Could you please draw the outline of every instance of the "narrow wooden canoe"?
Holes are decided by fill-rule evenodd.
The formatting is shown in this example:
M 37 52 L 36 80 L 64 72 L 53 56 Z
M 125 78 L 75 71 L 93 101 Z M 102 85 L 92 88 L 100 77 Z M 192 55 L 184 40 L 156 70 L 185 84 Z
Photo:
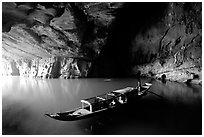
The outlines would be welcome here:
M 148 83 L 146 83 L 140 87 L 135 87 L 137 88 L 131 87 L 127 87 L 123 89 L 116 90 L 105 94 L 90 98 L 81 100 L 82 106 L 73 110 L 62 112 L 53 113 L 45 114 L 47 116 L 57 120 L 66 121 L 72 121 L 86 118 L 99 114 L 99 113 L 114 109 L 124 105 L 128 103 L 132 100 L 140 98 L 145 95 L 146 95 L 147 90 L 148 91 L 152 84 Z

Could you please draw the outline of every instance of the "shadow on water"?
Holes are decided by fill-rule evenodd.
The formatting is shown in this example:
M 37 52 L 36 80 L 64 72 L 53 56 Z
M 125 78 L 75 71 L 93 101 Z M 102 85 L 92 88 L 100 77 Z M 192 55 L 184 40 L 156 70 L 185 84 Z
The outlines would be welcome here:
M 158 101 L 147 99 L 149 100 L 143 100 L 124 109 L 116 111 L 111 113 L 107 113 L 92 120 L 87 122 L 81 123 L 87 130 L 90 134 L 102 135 L 100 134 L 109 135 L 135 135 L 139 134 L 144 135 L 153 135 L 157 134 L 166 135 L 176 135 L 183 134 L 181 135 L 192 134 L 201 134 L 202 120 L 202 112 L 200 109 L 201 106 L 191 106 L 191 107 L 181 104 L 175 106 L 168 102 L 162 101 Z
M 46 134 L 53 135 L 57 134 L 70 135 L 81 135 L 85 134 L 102 135 L 123 135 L 136 134 L 146 135 L 165 134 L 169 135 L 180 134 L 201 134 L 202 128 L 202 86 L 193 85 L 190 87 L 183 84 L 167 81 L 165 84 L 159 81 L 151 80 L 152 85 L 150 91 L 155 94 L 149 93 L 143 98 L 137 102 L 132 103 L 122 108 L 99 115 L 95 117 L 83 120 L 68 122 L 62 122 L 44 116 L 45 113 L 52 112 L 66 111 L 74 108 L 80 106 L 80 99 L 99 95 L 114 90 L 130 86 L 136 86 L 137 79 L 113 79 L 109 80 L 99 79 L 87 79 L 65 80 L 44 80 L 11 78 L 4 81 L 2 89 L 2 129 L 4 135 L 11 134 L 15 134 L 17 135 L 22 134 L 41 135 Z M 150 82 L 150 79 L 145 79 L 141 79 L 142 83 L 146 82 Z M 166 99 L 162 99 L 160 96 L 164 97 Z

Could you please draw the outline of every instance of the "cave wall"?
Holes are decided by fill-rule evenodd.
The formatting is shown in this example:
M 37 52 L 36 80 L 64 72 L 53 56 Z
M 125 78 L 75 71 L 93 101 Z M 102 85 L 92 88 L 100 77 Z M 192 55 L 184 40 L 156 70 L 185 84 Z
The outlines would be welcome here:
M 43 78 L 104 77 L 120 77 L 137 76 L 141 75 L 159 78 L 163 75 L 170 80 L 184 82 L 191 80 L 195 83 L 201 83 L 202 77 L 202 2 L 160 2 L 148 3 L 136 2 L 132 3 L 112 2 L 64 2 L 52 3 L 6 2 L 2 2 L 2 58 L 9 62 L 15 62 L 16 68 L 7 65 L 9 75 L 12 69 L 19 68 L 19 74 L 23 76 L 29 76 Z
M 131 55 L 134 54 L 141 58 L 142 57 L 138 54 L 131 51 L 135 49 L 133 49 L 133 46 L 136 47 L 140 45 L 134 45 L 134 40 L 136 36 L 138 36 L 141 31 L 149 30 L 150 28 L 159 22 L 159 20 L 165 16 L 165 12 L 168 7 L 169 3 L 141 2 L 134 2 L 132 3 L 125 3 L 122 8 L 118 9 L 115 15 L 116 19 L 113 21 L 112 26 L 110 30 L 109 36 L 107 40 L 107 43 L 103 48 L 101 52 L 100 56 L 97 61 L 92 65 L 98 69 L 93 70 L 91 70 L 100 76 L 107 77 L 126 77 L 131 75 L 132 73 L 132 68 L 134 65 L 138 65 L 139 62 L 134 62 L 134 56 Z M 144 64 L 144 61 L 140 62 Z M 136 49 L 136 51 L 141 52 Z
M 157 78 L 161 78 L 162 75 L 166 75 L 166 78 L 173 81 L 186 82 L 191 79 L 195 83 L 201 83 L 202 79 L 202 3 L 169 3 L 168 9 L 166 12 L 166 14 L 162 20 L 144 32 L 139 33 L 135 38 L 133 42 L 132 52 L 133 64 L 141 64 L 139 65 L 135 65 L 133 72 L 135 74 L 139 72 L 143 75 L 147 76 L 151 76 Z
M 107 40 L 107 44 L 102 49 L 100 56 L 97 61 L 93 63 L 94 68 L 91 70 L 96 76 L 111 77 L 115 77 L 140 76 L 140 75 L 152 77 L 160 79 L 162 75 L 166 77 L 166 79 L 174 81 L 185 82 L 190 81 L 194 83 L 201 84 L 202 78 L 202 26 L 202 3 L 196 2 L 192 2 L 184 3 L 186 2 L 155 3 L 151 3 L 125 3 L 122 9 L 117 10 L 116 18 L 112 24 L 112 27 Z
M 65 79 L 74 78 L 78 78 L 87 77 L 87 76 L 91 63 L 89 62 L 78 59 L 63 57 L 58 56 L 58 57 L 45 58 L 41 59 L 25 60 L 18 60 L 16 64 L 16 66 L 18 69 L 20 73 L 20 76 L 26 77 L 41 78 L 45 79 L 46 78 L 61 78 Z
M 12 72 L 12 70 L 11 63 L 5 60 L 2 60 L 1 66 L 2 76 L 11 76 Z
M 91 62 L 99 55 L 102 47 L 106 44 L 106 40 L 108 36 L 110 26 L 115 17 L 114 12 L 124 4 L 122 3 L 114 3 L 110 2 L 106 3 L 94 2 L 55 2 L 57 3 L 49 2 L 50 3 L 42 2 L 2 2 L 2 57 L 9 62 L 16 62 L 21 76 L 28 76 L 33 75 L 34 77 L 55 78 L 63 77 L 61 78 L 80 77 L 87 77 L 88 70 L 91 66 Z

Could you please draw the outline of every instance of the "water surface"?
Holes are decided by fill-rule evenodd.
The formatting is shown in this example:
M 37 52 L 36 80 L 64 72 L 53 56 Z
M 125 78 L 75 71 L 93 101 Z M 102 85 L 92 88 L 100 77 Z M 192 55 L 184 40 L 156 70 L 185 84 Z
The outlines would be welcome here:
M 32 134 L 36 135 L 51 134 L 69 134 L 67 135 L 76 134 L 97 134 L 145 134 L 201 134 L 202 128 L 202 88 L 198 85 L 194 85 L 190 87 L 184 84 L 173 82 L 162 83 L 159 81 L 143 78 L 142 83 L 150 81 L 153 85 L 150 90 L 160 96 L 150 93 L 138 102 L 120 111 L 108 113 L 91 118 L 83 120 L 68 122 L 58 121 L 47 117 L 43 114 L 53 112 L 66 111 L 74 108 L 80 106 L 80 99 L 87 98 L 102 94 L 114 90 L 130 86 L 132 87 L 137 86 L 137 79 L 129 78 L 131 79 L 72 79 L 68 80 L 60 79 L 36 79 L 17 77 L 4 77 L 2 81 L 2 127 L 3 129 L 2 134 L 12 134 L 16 135 L 21 134 Z

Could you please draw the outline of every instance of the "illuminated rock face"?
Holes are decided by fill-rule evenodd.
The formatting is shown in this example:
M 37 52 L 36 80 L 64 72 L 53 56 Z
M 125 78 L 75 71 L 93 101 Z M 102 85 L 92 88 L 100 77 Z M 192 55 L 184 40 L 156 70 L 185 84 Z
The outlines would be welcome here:
M 152 28 L 148 30 L 142 35 L 137 35 L 134 42 L 135 46 L 133 46 L 133 53 L 135 50 L 135 62 L 140 65 L 135 66 L 134 73 L 138 73 L 139 72 L 143 75 L 156 77 L 157 78 L 161 78 L 162 75 L 166 75 L 166 78 L 173 81 L 185 82 L 192 79 L 192 82 L 201 84 L 202 80 L 202 36 L 201 15 L 202 17 L 201 8 L 201 3 L 170 3 L 168 11 L 162 22 L 159 22 L 157 26 L 153 26 Z M 142 51 L 137 49 L 142 48 Z M 137 51 L 141 51 L 140 53 Z
M 51 58 L 35 59 L 31 61 L 29 60 L 19 60 L 16 65 L 18 69 L 20 72 L 20 76 L 38 78 L 44 78 L 42 79 L 49 78 L 64 78 L 62 79 L 76 78 L 87 77 L 89 68 L 90 68 L 91 63 L 86 61 L 81 60 L 81 61 L 76 59 L 63 57 L 53 57 Z M 9 71 L 10 69 L 12 70 L 9 64 Z M 7 75 L 11 75 L 13 74 L 9 74 Z
M 202 3 L 102 3 L 85 3 L 2 3 L 3 16 L 2 29 L 2 57 L 8 62 L 16 61 L 16 66 L 20 72 L 11 74 L 18 75 L 42 78 L 73 78 L 93 76 L 106 77 L 115 77 L 135 75 L 139 74 L 156 78 L 161 78 L 163 76 L 170 80 L 182 82 L 191 81 L 195 83 L 201 83 L 202 77 L 202 45 L 201 41 L 202 37 Z M 8 67 L 12 63 L 7 63 L 8 75 L 14 67 Z
M 46 78 L 58 78 L 87 77 L 91 64 L 90 60 L 95 59 L 100 54 L 101 48 L 105 45 L 108 34 L 108 29 L 111 23 L 114 19 L 113 11 L 122 6 L 122 3 L 49 3 L 8 3 L 4 2 L 2 7 L 3 13 L 3 21 L 2 48 L 3 58 L 9 62 L 15 61 L 20 72 L 20 75 L 25 76 L 30 76 Z

